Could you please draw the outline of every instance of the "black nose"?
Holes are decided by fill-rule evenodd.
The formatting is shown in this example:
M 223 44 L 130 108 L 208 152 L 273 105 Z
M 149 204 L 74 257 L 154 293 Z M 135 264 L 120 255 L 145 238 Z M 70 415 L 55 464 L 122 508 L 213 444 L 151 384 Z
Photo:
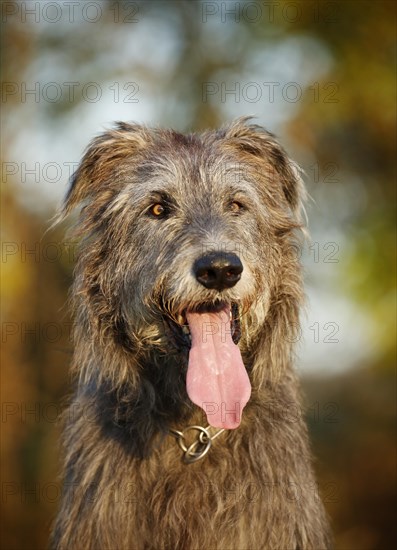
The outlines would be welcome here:
M 226 288 L 231 288 L 240 280 L 243 266 L 238 256 L 232 253 L 212 252 L 203 256 L 196 260 L 193 267 L 193 271 L 196 278 L 202 285 L 209 289 L 215 289 L 220 291 Z

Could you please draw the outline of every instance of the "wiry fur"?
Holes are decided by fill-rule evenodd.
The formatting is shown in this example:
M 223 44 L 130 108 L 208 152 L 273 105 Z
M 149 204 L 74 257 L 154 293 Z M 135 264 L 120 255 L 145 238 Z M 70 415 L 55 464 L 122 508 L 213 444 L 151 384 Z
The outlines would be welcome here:
M 61 217 L 83 202 L 77 229 L 81 242 L 72 296 L 75 313 L 75 351 L 73 367 L 77 380 L 76 396 L 66 414 L 65 451 L 65 491 L 52 538 L 52 546 L 60 550 L 227 549 L 329 549 L 328 527 L 313 477 L 305 425 L 296 410 L 300 403 L 296 378 L 291 367 L 293 332 L 298 327 L 302 290 L 299 263 L 291 250 L 300 221 L 303 188 L 297 169 L 271 134 L 241 118 L 222 130 L 184 136 L 176 132 L 122 123 L 93 140 L 73 178 Z M 174 317 L 200 303 L 213 303 L 220 293 L 200 286 L 192 274 L 193 261 L 208 249 L 233 250 L 245 266 L 240 283 L 222 293 L 222 299 L 239 303 L 243 334 L 239 345 L 252 385 L 252 396 L 242 415 L 241 427 L 218 436 L 205 459 L 189 465 L 182 462 L 181 451 L 168 430 L 206 424 L 202 411 L 189 401 L 185 384 L 188 350 L 178 349 L 165 330 L 164 315 Z M 170 214 L 166 219 L 155 219 L 147 214 L 151 204 L 169 202 Z M 230 203 L 237 200 L 244 206 L 238 213 L 230 211 Z

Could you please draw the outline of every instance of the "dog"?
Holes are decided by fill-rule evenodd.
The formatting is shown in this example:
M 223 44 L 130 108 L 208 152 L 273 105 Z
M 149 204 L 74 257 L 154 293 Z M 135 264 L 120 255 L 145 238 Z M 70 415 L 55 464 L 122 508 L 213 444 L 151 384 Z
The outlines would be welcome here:
M 303 298 L 301 270 L 296 254 L 291 253 L 304 227 L 301 214 L 305 193 L 298 167 L 288 157 L 273 135 L 247 118 L 240 118 L 219 130 L 190 135 L 121 122 L 92 141 L 73 177 L 59 219 L 81 205 L 75 231 L 80 243 L 71 300 L 75 315 L 73 372 L 76 382 L 75 394 L 65 416 L 64 452 L 65 456 L 64 491 L 52 534 L 51 547 L 58 550 L 237 549 L 319 550 L 331 548 L 330 529 L 313 474 L 306 427 L 301 415 L 288 414 L 300 408 L 299 386 L 292 366 L 294 333 L 299 325 L 299 311 Z

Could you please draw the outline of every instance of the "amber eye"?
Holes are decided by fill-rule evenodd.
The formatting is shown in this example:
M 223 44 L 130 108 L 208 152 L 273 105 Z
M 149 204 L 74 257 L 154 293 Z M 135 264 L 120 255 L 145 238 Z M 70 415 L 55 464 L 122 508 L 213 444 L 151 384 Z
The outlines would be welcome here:
M 149 210 L 150 214 L 151 214 L 155 217 L 161 217 L 165 214 L 166 210 L 164 206 L 162 204 L 158 203 L 152 205 Z
M 243 209 L 243 205 L 240 203 L 236 201 L 232 201 L 230 205 L 230 209 L 232 212 L 233 213 L 238 213 Z

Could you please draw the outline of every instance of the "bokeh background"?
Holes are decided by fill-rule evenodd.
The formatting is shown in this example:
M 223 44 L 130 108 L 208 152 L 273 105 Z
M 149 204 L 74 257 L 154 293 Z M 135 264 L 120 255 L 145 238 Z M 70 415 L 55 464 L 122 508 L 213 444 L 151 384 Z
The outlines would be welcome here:
M 305 270 L 308 302 L 297 347 L 299 368 L 305 394 L 305 410 L 312 438 L 320 490 L 332 520 L 338 550 L 388 549 L 395 547 L 395 212 L 395 2 L 350 0 L 213 1 L 93 1 L 75 2 L 45 1 L 2 2 L 2 189 L 2 355 L 1 378 L 2 404 L 2 549 L 44 549 L 59 496 L 59 414 L 70 389 L 68 367 L 71 355 L 70 318 L 66 302 L 74 261 L 74 246 L 64 234 L 69 224 L 47 231 L 68 180 L 90 138 L 117 120 L 135 121 L 188 131 L 214 127 L 241 115 L 255 115 L 256 121 L 277 134 L 290 153 L 301 164 L 312 200 L 307 206 L 311 241 L 300 251 Z

